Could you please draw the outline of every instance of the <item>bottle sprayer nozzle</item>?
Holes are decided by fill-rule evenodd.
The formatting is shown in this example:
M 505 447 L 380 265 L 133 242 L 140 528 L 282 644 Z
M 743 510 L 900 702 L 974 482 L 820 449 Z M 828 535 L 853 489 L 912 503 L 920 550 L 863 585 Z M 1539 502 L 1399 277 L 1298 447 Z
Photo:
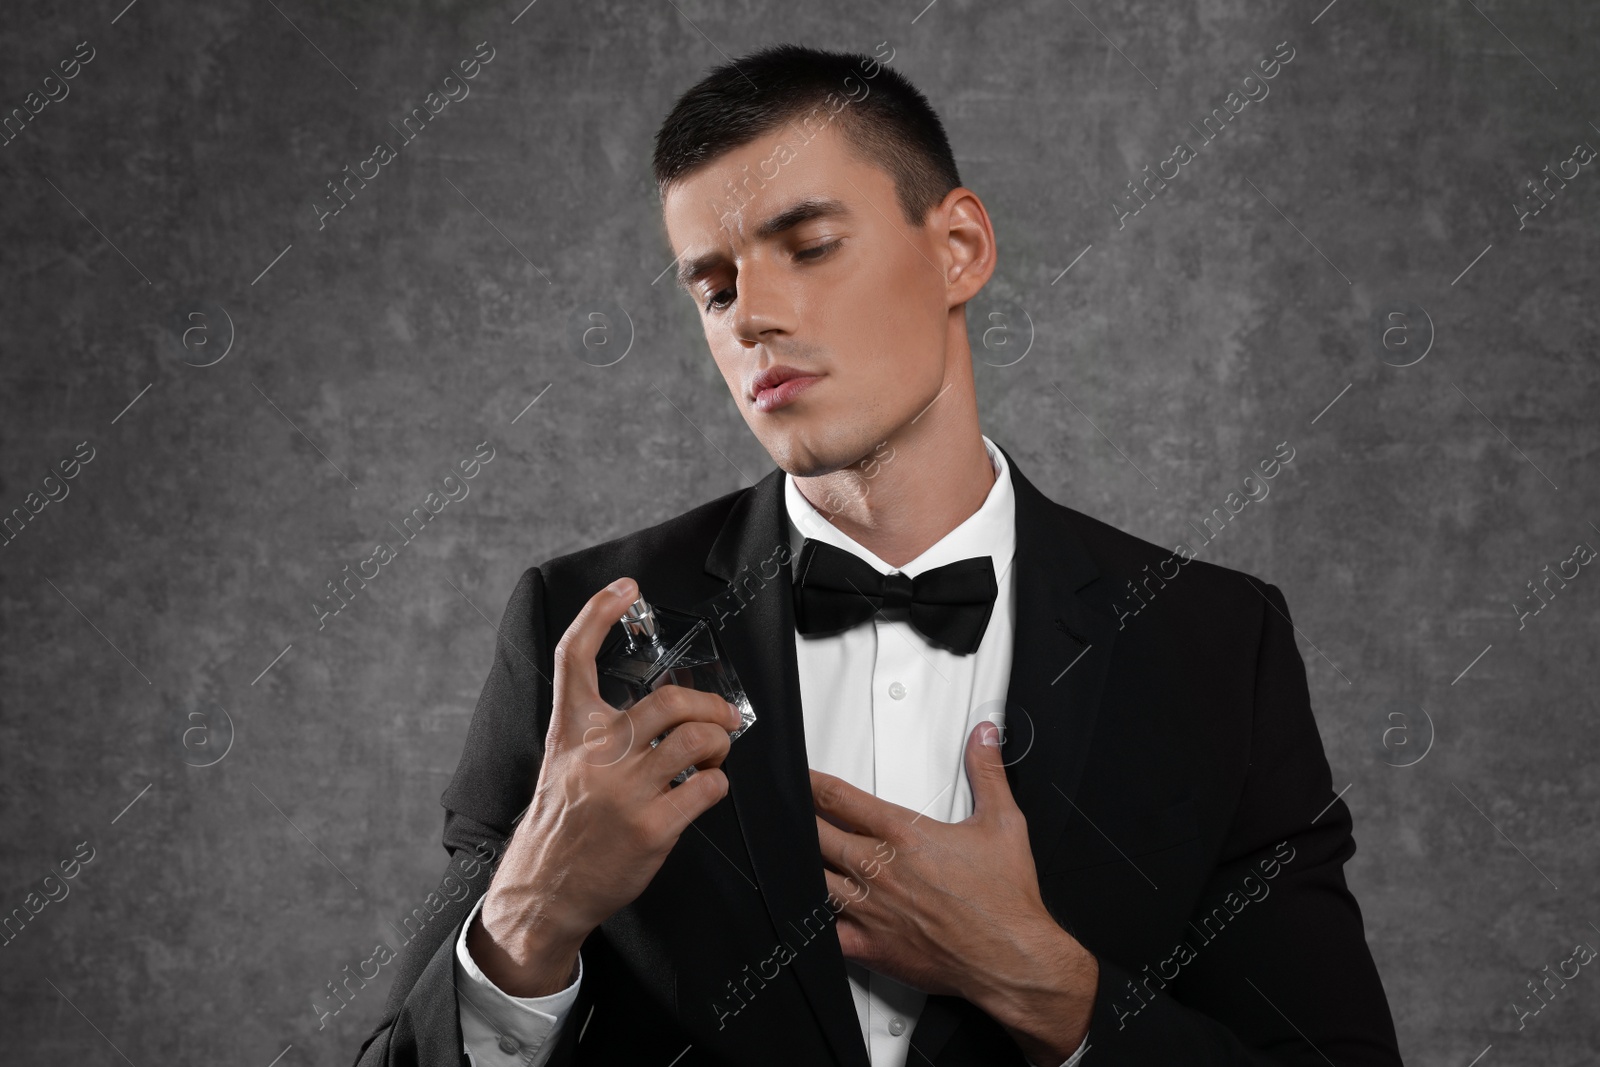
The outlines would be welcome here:
M 643 637 L 652 641 L 656 639 L 658 631 L 654 611 L 650 604 L 641 596 L 634 601 L 620 620 L 630 637 Z

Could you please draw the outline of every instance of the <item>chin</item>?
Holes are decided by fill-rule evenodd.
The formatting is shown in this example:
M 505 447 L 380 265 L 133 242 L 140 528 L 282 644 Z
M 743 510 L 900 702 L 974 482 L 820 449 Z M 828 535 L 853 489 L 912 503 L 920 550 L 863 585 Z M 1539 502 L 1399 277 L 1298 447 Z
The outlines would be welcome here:
M 778 436 L 765 446 L 776 465 L 793 477 L 802 478 L 820 477 L 848 468 L 873 451 L 872 443 L 861 447 L 829 438 L 819 441 L 808 440 L 804 435 L 792 433 Z
M 809 452 L 804 450 L 797 452 L 783 447 L 778 449 L 769 448 L 768 451 L 777 466 L 793 477 L 808 478 L 828 473 L 833 469 Z

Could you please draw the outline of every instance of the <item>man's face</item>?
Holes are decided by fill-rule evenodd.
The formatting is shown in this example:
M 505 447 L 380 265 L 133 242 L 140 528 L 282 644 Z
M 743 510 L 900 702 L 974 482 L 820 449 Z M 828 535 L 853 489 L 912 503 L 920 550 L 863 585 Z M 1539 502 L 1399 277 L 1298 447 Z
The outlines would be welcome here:
M 663 206 L 668 236 L 688 277 L 681 280 L 698 306 L 709 349 L 750 428 L 779 467 L 796 476 L 811 477 L 837 471 L 866 456 L 935 400 L 945 382 L 951 297 L 945 274 L 950 262 L 941 207 L 932 208 L 922 228 L 906 225 L 888 172 L 850 157 L 834 124 L 803 145 L 794 126 L 722 154 L 671 189 Z M 757 375 L 781 364 L 815 379 L 758 399 L 752 392 Z

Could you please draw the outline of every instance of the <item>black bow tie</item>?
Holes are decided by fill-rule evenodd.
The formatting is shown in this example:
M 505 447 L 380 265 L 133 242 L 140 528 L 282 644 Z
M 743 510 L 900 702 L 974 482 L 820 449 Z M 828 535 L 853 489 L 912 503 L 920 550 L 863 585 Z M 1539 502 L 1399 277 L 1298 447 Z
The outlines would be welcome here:
M 908 608 L 910 624 L 930 641 L 963 655 L 977 651 L 999 592 L 990 556 L 969 557 L 910 577 L 901 573 L 881 574 L 864 560 L 828 543 L 806 538 L 803 542 L 793 586 L 796 624 L 800 634 L 833 634 L 868 620 L 880 609 Z

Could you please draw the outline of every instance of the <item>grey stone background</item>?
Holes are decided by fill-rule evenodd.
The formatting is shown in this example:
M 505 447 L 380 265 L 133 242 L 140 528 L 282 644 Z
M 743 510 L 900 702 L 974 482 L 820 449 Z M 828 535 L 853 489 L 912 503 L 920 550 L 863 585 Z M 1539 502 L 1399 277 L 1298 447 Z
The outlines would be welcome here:
M 1200 555 L 1278 583 L 1289 598 L 1334 779 L 1355 814 L 1358 851 L 1349 865 L 1409 1064 L 1590 1064 L 1600 1047 L 1600 974 L 1589 966 L 1519 1031 L 1511 1002 L 1583 940 L 1600 948 L 1596 671 L 1600 575 L 1587 566 L 1519 629 L 1528 583 L 1600 536 L 1596 233 L 1600 164 L 1587 165 L 1520 229 L 1526 181 L 1600 138 L 1596 5 L 1575 0 L 977 3 L 444 3 L 8 4 L 0 31 L 0 108 L 8 115 L 86 40 L 94 56 L 0 153 L 1 508 L 9 515 L 83 441 L 94 457 L 0 552 L 0 910 L 9 915 L 81 844 L 94 858 L 0 952 L 8 1062 L 348 1064 L 380 1011 L 393 966 L 322 1029 L 315 1003 L 438 883 L 442 808 L 507 594 L 526 565 L 645 526 L 757 479 L 772 468 L 715 372 L 691 305 L 657 278 L 672 262 L 648 173 L 653 134 L 672 99 L 710 65 L 780 39 L 869 53 L 883 41 L 945 118 L 965 182 L 982 196 L 997 226 L 1001 267 L 969 311 L 984 427 L 1052 497 L 1157 543 L 1176 544 L 1285 440 L 1296 458 Z M 321 630 L 312 603 L 482 441 L 495 451 L 470 488 Z M 1119 226 L 1114 200 L 1284 40 L 1295 58 L 1153 202 Z M 469 88 L 319 230 L 315 203 L 482 41 L 495 51 Z

